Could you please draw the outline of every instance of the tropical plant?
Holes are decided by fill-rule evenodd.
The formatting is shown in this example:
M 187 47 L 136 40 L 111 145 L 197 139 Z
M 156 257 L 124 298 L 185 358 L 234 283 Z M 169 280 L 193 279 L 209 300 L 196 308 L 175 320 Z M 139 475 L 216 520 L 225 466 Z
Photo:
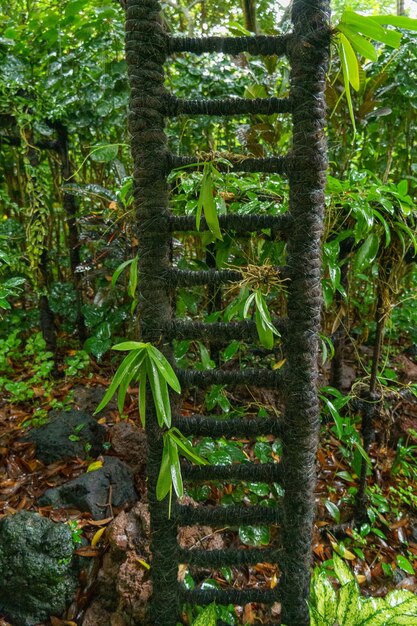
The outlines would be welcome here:
M 311 626 L 411 626 L 417 624 L 417 596 L 411 592 L 404 590 L 394 590 L 390 592 L 383 598 L 369 598 L 362 596 L 355 576 L 341 558 L 334 553 L 333 558 L 334 575 L 340 585 L 339 589 L 335 589 L 326 572 L 317 568 L 313 575 L 311 585 L 311 593 L 309 605 L 311 621 Z
M 172 487 L 179 498 L 183 496 L 183 484 L 179 459 L 179 454 L 197 464 L 204 464 L 208 462 L 196 453 L 190 443 L 172 423 L 171 408 L 168 390 L 169 385 L 175 392 L 180 393 L 181 389 L 177 376 L 168 361 L 161 352 L 150 343 L 128 341 L 113 346 L 114 350 L 129 352 L 119 366 L 107 391 L 95 412 L 95 415 L 104 408 L 118 389 L 118 410 L 122 413 L 129 384 L 134 380 L 139 381 L 139 415 L 144 428 L 146 419 L 146 388 L 150 386 L 159 427 L 165 430 L 162 434 L 163 442 L 163 449 L 160 470 L 156 490 L 157 499 L 162 500 L 169 494 L 171 502 Z

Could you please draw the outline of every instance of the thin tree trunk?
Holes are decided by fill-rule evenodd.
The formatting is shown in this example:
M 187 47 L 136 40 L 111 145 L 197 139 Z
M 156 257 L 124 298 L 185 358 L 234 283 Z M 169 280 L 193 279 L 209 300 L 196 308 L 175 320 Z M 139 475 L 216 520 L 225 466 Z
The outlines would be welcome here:
M 256 0 L 242 0 L 242 5 L 244 16 L 245 28 L 249 31 L 256 34 L 258 33 L 257 21 L 256 12 Z
M 82 345 L 87 337 L 87 333 L 84 316 L 82 312 L 82 307 L 83 301 L 81 279 L 77 269 L 80 264 L 80 246 L 79 235 L 76 218 L 77 218 L 78 206 L 77 202 L 74 196 L 64 191 L 63 196 L 63 204 L 67 219 L 68 233 L 69 255 L 72 279 L 76 296 L 76 324 L 79 340 Z M 57 147 L 61 162 L 62 181 L 65 182 L 73 178 L 73 171 L 69 157 L 68 136 L 68 128 L 60 122 L 56 122 L 53 124 L 58 136 L 58 145 Z

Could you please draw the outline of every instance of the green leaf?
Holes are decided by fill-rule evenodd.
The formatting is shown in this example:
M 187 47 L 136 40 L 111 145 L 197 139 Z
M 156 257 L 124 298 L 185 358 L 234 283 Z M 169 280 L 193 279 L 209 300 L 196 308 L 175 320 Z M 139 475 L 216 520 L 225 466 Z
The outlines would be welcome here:
M 268 309 L 263 295 L 260 291 L 255 291 L 255 300 L 256 306 L 266 327 L 268 327 L 271 332 L 279 337 L 281 335 L 272 323 L 270 314 Z
M 135 374 L 135 370 L 132 367 L 135 361 L 141 355 L 139 351 L 136 351 L 126 356 L 115 373 L 114 377 L 102 400 L 94 412 L 94 416 L 106 406 L 113 396 L 121 383 L 126 377 L 129 384 Z
M 164 443 L 162 455 L 161 464 L 156 487 L 156 496 L 159 501 L 163 500 L 170 491 L 172 486 L 171 466 L 169 444 L 168 440 L 164 438 Z
M 240 526 L 239 529 L 239 538 L 242 543 L 246 545 L 252 546 L 269 545 L 271 537 L 270 536 L 270 528 L 266 526 Z
M 408 181 L 406 180 L 402 180 L 398 183 L 397 187 L 398 193 L 403 197 L 407 195 L 408 191 Z M 417 23 L 417 20 L 415 20 L 416 21 Z
M 90 157 L 92 161 L 104 163 L 112 161 L 115 159 L 118 153 L 119 145 L 117 144 L 101 144 L 94 147 L 90 153 Z
M 152 359 L 147 359 L 146 365 L 148 378 L 150 384 L 159 426 L 162 428 L 165 424 L 169 429 L 171 425 L 171 410 L 166 381 L 160 375 L 155 363 Z
M 119 344 L 112 346 L 113 351 L 114 350 L 123 351 L 127 351 L 143 349 L 147 349 L 150 344 L 141 342 L 129 341 L 125 342 L 123 342 Z
M 204 215 L 209 229 L 217 239 L 222 240 L 223 238 L 220 229 L 215 200 L 213 194 L 213 171 L 215 171 L 211 163 L 206 163 L 204 166 L 204 171 L 198 203 L 196 224 L 197 226 L 197 230 L 199 230 L 202 210 L 204 211 Z
M 173 487 L 175 492 L 178 497 L 182 497 L 184 494 L 183 484 L 180 464 L 177 445 L 175 440 L 171 436 L 170 431 L 163 436 L 165 441 L 165 437 L 168 443 L 170 459 L 171 467 L 171 475 Z
M 359 70 L 359 66 L 357 58 L 355 53 L 349 41 L 344 34 L 340 31 L 339 36 L 340 43 L 343 49 L 344 53 L 345 64 L 347 72 L 347 77 L 349 82 L 356 91 L 359 91 L 360 85 Z
M 392 611 L 386 603 L 385 598 L 374 598 L 360 598 L 359 621 L 356 626 L 385 626 L 392 615 Z
M 339 54 L 341 62 L 344 86 L 346 98 L 348 106 L 349 114 L 354 132 L 354 136 L 356 133 L 356 126 L 351 95 L 350 88 L 349 69 L 346 54 L 345 48 L 340 38 L 339 41 Z
M 313 605 L 309 604 L 310 620 L 310 626 L 330 626 L 329 622 L 325 621 L 321 616 L 317 610 Z M 330 625 L 333 626 L 333 624 Z
M 111 286 L 113 287 L 115 286 L 117 281 L 124 269 L 134 262 L 137 257 L 133 258 L 135 259 L 130 259 L 120 264 L 117 268 L 113 274 L 111 282 Z
M 373 17 L 363 16 L 355 12 L 346 10 L 342 16 L 341 23 L 349 24 L 355 32 L 359 32 L 368 37 L 374 40 L 388 45 L 394 48 L 398 48 L 401 40 L 401 34 L 390 30 L 384 29 Z
M 258 335 L 260 343 L 266 348 L 270 350 L 274 347 L 274 338 L 273 334 L 270 329 L 266 326 L 262 317 L 257 307 L 255 310 L 255 321 Z
M 19 286 L 26 282 L 26 279 L 23 277 L 12 277 L 4 282 L 2 285 L 8 289 L 11 289 Z
M 379 249 L 380 239 L 376 233 L 370 233 L 367 237 L 362 245 L 359 249 L 356 255 L 354 265 L 356 271 L 359 272 L 364 268 L 372 264 L 376 257 Z
M 408 559 L 402 555 L 398 555 L 397 558 L 397 563 L 400 568 L 404 571 L 414 576 L 415 574 L 414 568 Z
M 336 592 L 334 589 L 325 572 L 321 571 L 322 572 L 315 573 L 312 579 L 312 599 L 319 615 L 323 618 L 325 624 L 333 624 L 336 617 L 336 609 L 337 605 L 336 596 Z
M 192 462 L 196 463 L 201 465 L 208 464 L 207 460 L 203 458 L 198 454 L 194 450 L 188 441 L 177 428 L 173 427 L 170 431 L 170 436 L 180 449 L 183 456 Z
M 137 257 L 134 258 L 130 266 L 129 278 L 128 289 L 128 295 L 133 299 L 135 299 L 136 295 L 138 276 L 138 266 Z
M 143 428 L 145 428 L 146 420 L 146 378 L 147 380 L 146 371 L 146 366 L 142 367 L 139 373 L 139 417 Z
M 192 626 L 216 626 L 217 620 L 217 615 L 216 608 L 215 604 L 211 604 L 206 607 L 192 623 Z
M 244 318 L 248 318 L 249 316 L 249 310 L 250 306 L 254 300 L 255 298 L 255 294 L 253 291 L 247 298 L 244 307 L 243 312 L 243 316 Z
M 177 393 L 181 393 L 181 387 L 177 377 L 173 369 L 165 357 L 158 349 L 153 346 L 149 344 L 148 349 L 148 353 L 150 357 L 154 362 L 160 372 L 166 381 Z
M 413 615 L 405 614 L 399 614 L 393 616 L 390 620 L 385 622 L 383 626 L 417 626 L 417 616 Z
M 342 586 L 347 583 L 355 580 L 354 575 L 349 568 L 344 562 L 338 555 L 334 553 L 333 556 L 333 562 L 335 574 Z
M 330 500 L 326 500 L 325 502 L 325 506 L 331 516 L 335 521 L 336 523 L 340 523 L 340 511 L 338 507 L 332 502 Z
M 394 26 L 398 28 L 402 28 L 406 30 L 417 30 L 417 19 L 412 18 L 404 16 L 388 15 L 379 15 L 375 16 L 372 16 L 372 20 L 380 24 L 385 24 Z
M 145 356 L 144 351 L 138 351 L 138 353 L 132 352 L 127 356 L 125 360 L 133 355 L 137 358 L 132 359 L 130 366 L 132 374 L 131 376 L 127 375 L 123 377 L 119 385 L 118 396 L 118 407 L 119 413 L 122 413 L 125 401 L 125 397 L 127 392 L 128 387 L 132 379 L 137 376 L 139 371 L 139 377 L 141 371 L 146 369 L 144 364 Z
M 367 59 L 375 62 L 378 57 L 377 52 L 373 45 L 369 41 L 359 34 L 353 30 L 347 25 L 342 23 L 338 25 L 337 29 L 344 34 L 351 44 L 357 51 L 360 54 Z
M 389 592 L 385 598 L 387 604 L 394 609 L 394 617 L 388 622 L 389 626 L 415 626 L 417 622 L 417 596 L 412 592 L 404 590 L 394 590 Z M 407 622 L 405 618 L 409 619 Z
M 380 212 L 375 209 L 373 209 L 373 213 L 375 216 L 381 223 L 384 229 L 385 233 L 385 247 L 388 247 L 391 241 L 391 232 L 390 227 L 388 223 L 385 219 Z
M 339 626 L 355 626 L 359 611 L 359 589 L 356 580 L 352 580 L 340 588 L 336 614 Z

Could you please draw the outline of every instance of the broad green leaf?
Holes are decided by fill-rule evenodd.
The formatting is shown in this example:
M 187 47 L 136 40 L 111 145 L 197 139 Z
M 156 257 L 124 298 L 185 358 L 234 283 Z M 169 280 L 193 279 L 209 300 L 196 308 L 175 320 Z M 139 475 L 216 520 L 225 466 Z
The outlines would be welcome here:
M 368 598 L 360 598 L 359 620 L 356 626 L 384 626 L 392 615 L 392 609 L 387 604 L 384 598 L 375 598 L 372 597 Z
M 390 620 L 385 622 L 383 626 L 417 626 L 417 615 L 401 614 L 401 611 L 398 615 L 394 615 Z M 399 606 L 399 612 L 401 609 Z
M 372 16 L 372 20 L 380 24 L 385 24 L 394 26 L 398 28 L 402 28 L 406 30 L 417 30 L 417 19 L 412 18 L 404 16 L 388 15 L 378 15 Z
M 351 580 L 340 588 L 336 614 L 339 626 L 355 626 L 357 621 L 359 610 L 359 591 L 358 586 L 355 580 Z
M 184 494 L 183 484 L 180 464 L 177 445 L 175 441 L 171 437 L 169 432 L 164 435 L 164 440 L 166 439 L 169 449 L 170 460 L 171 466 L 171 475 L 173 487 L 175 492 L 178 497 L 182 497 Z
M 376 61 L 378 57 L 377 51 L 374 47 L 369 41 L 359 34 L 353 30 L 346 24 L 339 24 L 337 29 L 344 34 L 346 38 L 350 41 L 351 45 L 357 50 L 357 52 L 367 59 L 372 61 Z
M 313 605 L 309 604 L 310 620 L 310 626 L 330 626 L 330 624 L 330 623 L 324 620 Z M 332 622 L 331 626 L 333 626 Z
M 398 191 L 401 196 L 406 196 L 408 191 L 408 181 L 406 180 L 402 180 L 398 183 L 397 187 Z
M 8 289 L 11 289 L 19 286 L 26 282 L 26 279 L 22 277 L 12 277 L 4 282 L 2 285 Z
M 117 281 L 124 269 L 134 262 L 136 260 L 136 256 L 134 259 L 130 259 L 120 264 L 114 272 L 112 278 L 111 282 L 111 286 L 114 287 Z
M 358 32 L 376 41 L 387 44 L 391 47 L 395 48 L 399 47 L 401 39 L 401 34 L 395 31 L 388 30 L 384 28 L 372 17 L 361 15 L 352 11 L 345 10 L 342 16 L 341 22 L 349 25 L 356 32 Z
M 354 575 L 349 568 L 344 562 L 337 554 L 333 554 L 333 562 L 335 574 L 341 584 L 344 585 L 349 582 L 355 581 Z
M 344 56 L 346 65 L 347 73 L 347 77 L 349 82 L 356 91 L 359 91 L 360 85 L 359 70 L 359 66 L 357 58 L 355 53 L 349 41 L 344 34 L 340 31 L 339 36 L 340 43 L 344 51 Z
M 113 351 L 114 350 L 123 351 L 127 351 L 143 349 L 147 349 L 150 344 L 141 342 L 131 341 L 126 341 L 128 342 L 123 342 L 112 346 Z
M 414 576 L 415 574 L 414 569 L 412 565 L 408 559 L 402 555 L 398 555 L 397 558 L 397 563 L 400 568 L 404 571 Z
M 325 500 L 325 506 L 327 510 L 336 523 L 340 523 L 340 511 L 336 504 L 329 500 Z
M 161 464 L 156 487 L 156 496 L 159 501 L 163 500 L 170 491 L 172 484 L 171 468 L 170 453 L 169 449 L 168 440 L 164 439 L 164 443 L 162 455 Z
M 362 245 L 359 249 L 356 255 L 354 265 L 356 271 L 360 271 L 364 268 L 372 264 L 376 257 L 379 249 L 380 239 L 376 233 L 370 233 L 367 237 Z
M 327 576 L 325 572 L 320 572 L 314 575 L 312 581 L 312 596 L 315 601 L 315 607 L 320 615 L 324 620 L 324 624 L 333 624 L 336 617 L 336 611 L 337 605 L 336 592 Z
M 157 349 L 153 346 L 149 344 L 148 351 L 149 356 L 154 362 L 160 372 L 166 381 L 177 393 L 181 393 L 181 387 L 177 377 L 173 369 L 168 361 L 164 355 Z
M 99 162 L 109 162 L 115 159 L 118 153 L 119 148 L 119 144 L 105 144 L 99 145 L 94 147 L 90 153 L 90 157 L 92 161 Z
M 217 622 L 217 613 L 215 604 L 211 604 L 204 608 L 204 609 L 199 615 L 192 623 L 192 626 L 216 626 Z
M 403 612 L 413 616 L 417 614 L 417 596 L 413 593 L 409 591 L 405 590 L 394 590 L 389 592 L 385 598 L 388 605 L 392 607 L 400 607 Z
M 270 532 L 270 528 L 267 526 L 240 526 L 239 529 L 239 538 L 242 543 L 249 546 L 258 546 L 263 545 L 265 546 L 269 544 L 271 539 Z

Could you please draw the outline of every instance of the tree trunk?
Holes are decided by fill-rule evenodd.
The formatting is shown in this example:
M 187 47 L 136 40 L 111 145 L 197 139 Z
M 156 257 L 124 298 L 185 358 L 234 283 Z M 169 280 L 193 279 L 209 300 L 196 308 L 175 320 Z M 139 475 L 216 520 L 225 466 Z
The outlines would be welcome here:
M 80 275 L 77 270 L 80 263 L 80 246 L 79 235 L 76 218 L 78 210 L 78 204 L 74 196 L 64 191 L 63 196 L 63 205 L 67 217 L 68 235 L 69 254 L 72 279 L 76 296 L 76 324 L 79 340 L 82 345 L 87 337 L 87 333 L 84 316 L 82 312 L 82 306 L 83 302 Z M 60 121 L 53 124 L 58 136 L 58 144 L 57 148 L 61 163 L 62 180 L 65 182 L 73 178 L 73 171 L 69 156 L 68 137 L 68 129 Z

